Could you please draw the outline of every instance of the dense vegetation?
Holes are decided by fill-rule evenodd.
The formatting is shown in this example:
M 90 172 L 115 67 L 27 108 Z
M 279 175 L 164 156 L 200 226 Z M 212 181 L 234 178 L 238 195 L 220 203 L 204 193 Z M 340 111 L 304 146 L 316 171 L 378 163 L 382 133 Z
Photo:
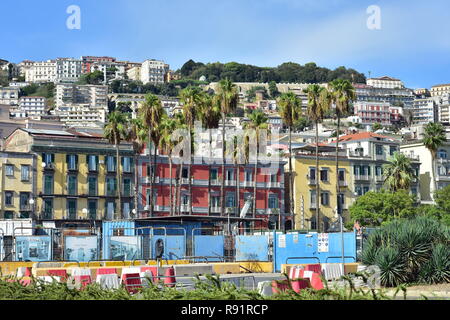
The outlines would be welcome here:
M 432 218 L 426 217 L 417 217 L 410 219 L 397 219 L 375 231 L 369 237 L 363 250 L 362 258 L 362 262 L 367 265 L 376 265 L 380 268 L 381 274 L 381 284 L 384 286 L 395 286 L 408 283 L 423 283 L 430 284 L 450 282 L 450 231 L 449 227 Z
M 231 62 L 223 64 L 219 62 L 206 64 L 189 60 L 177 72 L 184 78 L 199 80 L 201 76 L 205 76 L 208 82 L 215 82 L 221 79 L 227 78 L 235 82 L 269 82 L 273 81 L 277 82 L 300 83 L 322 83 L 329 82 L 338 78 L 345 79 L 358 83 L 365 83 L 366 79 L 364 75 L 351 68 L 340 67 L 333 70 L 317 66 L 314 62 L 303 65 L 291 62 L 284 63 L 274 68 L 266 67 L 261 67 Z
M 198 277 L 192 290 L 163 287 L 152 285 L 141 290 L 136 294 L 130 294 L 124 287 L 114 290 L 106 290 L 95 284 L 88 285 L 82 290 L 78 290 L 71 284 L 55 282 L 51 283 L 35 282 L 28 286 L 24 286 L 17 282 L 8 282 L 0 279 L 0 300 L 261 300 L 265 299 L 278 300 L 370 300 L 389 299 L 381 290 L 355 289 L 350 278 L 346 279 L 349 285 L 345 288 L 326 288 L 321 290 L 305 289 L 299 293 L 289 290 L 269 297 L 263 296 L 256 291 L 238 288 L 234 284 L 220 281 L 219 276 L 212 276 L 208 275 L 206 280 L 201 281 Z

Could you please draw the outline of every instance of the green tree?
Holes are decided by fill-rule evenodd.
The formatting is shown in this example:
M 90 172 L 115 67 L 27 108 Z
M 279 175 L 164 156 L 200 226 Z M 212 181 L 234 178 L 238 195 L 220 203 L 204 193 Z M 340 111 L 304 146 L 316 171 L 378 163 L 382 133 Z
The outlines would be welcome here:
M 358 197 L 354 203 L 349 208 L 351 219 L 354 221 L 359 221 L 361 225 L 375 227 L 396 219 L 406 217 L 414 216 L 416 211 L 415 208 L 415 197 L 411 195 L 405 190 L 400 190 L 393 192 L 385 190 L 382 190 L 378 192 L 371 191 L 362 196 Z
M 432 158 L 432 179 L 434 182 L 433 184 L 434 190 L 431 191 L 433 192 L 437 190 L 436 175 L 436 157 L 438 149 L 443 145 L 446 140 L 445 130 L 442 124 L 438 123 L 428 123 L 425 128 L 424 136 L 422 142 L 426 148 L 430 151 Z
M 409 191 L 412 181 L 415 177 L 415 173 L 412 167 L 410 158 L 403 154 L 399 152 L 395 152 L 393 156 L 388 159 L 388 163 L 383 165 L 383 169 L 384 183 L 388 190 L 395 192 L 401 189 Z
M 125 114 L 115 111 L 108 114 L 107 121 L 104 128 L 104 137 L 112 144 L 114 144 L 116 151 L 116 178 L 118 182 L 118 189 L 119 211 L 119 218 L 123 220 L 122 199 L 122 189 L 122 183 L 120 169 L 120 162 L 119 146 L 121 142 L 126 136 L 127 117 Z
M 254 130 L 256 145 L 256 157 L 254 167 L 254 181 L 253 204 L 253 218 L 256 218 L 256 205 L 257 175 L 258 161 L 258 157 L 260 146 L 260 134 L 261 130 L 267 130 L 268 126 L 268 119 L 264 112 L 258 109 L 251 113 L 248 117 L 250 121 L 245 123 L 244 129 L 249 130 Z
M 374 123 L 372 126 L 372 132 L 376 132 L 375 131 L 383 129 L 382 125 L 379 123 Z
M 150 211 L 150 215 L 154 214 L 153 213 L 153 183 L 155 175 L 156 169 L 156 163 L 154 164 L 155 168 L 153 168 L 152 163 L 152 151 L 151 145 L 157 135 L 155 133 L 156 130 L 164 112 L 162 107 L 161 102 L 157 96 L 148 93 L 145 97 L 145 101 L 141 105 L 138 111 L 138 114 L 141 118 L 146 127 L 148 138 L 149 162 L 150 169 L 152 167 L 151 173 L 150 194 L 149 201 Z M 154 144 L 155 154 L 156 152 L 157 144 Z
M 225 154 L 226 150 L 225 133 L 225 120 L 226 114 L 234 112 L 236 110 L 238 101 L 238 90 L 236 85 L 232 81 L 228 79 L 223 80 L 219 81 L 218 87 L 216 95 L 217 102 L 220 106 L 222 118 L 222 171 L 221 194 L 221 215 L 224 216 L 225 212 L 224 190 L 225 174 Z
M 316 133 L 315 145 L 316 145 L 316 212 L 316 226 L 319 233 L 321 229 L 320 216 L 320 186 L 319 163 L 319 138 L 318 129 L 319 123 L 323 120 L 325 112 L 329 109 L 331 102 L 331 95 L 327 89 L 316 84 L 312 84 L 307 87 L 304 91 L 307 95 L 308 101 L 308 117 L 315 123 Z
M 284 124 L 288 127 L 289 133 L 289 173 L 290 209 L 290 214 L 293 215 L 294 211 L 293 179 L 294 179 L 293 175 L 292 160 L 293 155 L 292 152 L 292 129 L 294 125 L 299 119 L 302 113 L 302 102 L 292 91 L 287 93 L 283 93 L 279 98 L 277 103 L 279 110 L 280 115 L 283 120 Z
M 280 94 L 280 92 L 278 90 L 277 85 L 275 81 L 270 81 L 269 84 L 269 92 L 272 99 L 273 99 L 277 98 Z

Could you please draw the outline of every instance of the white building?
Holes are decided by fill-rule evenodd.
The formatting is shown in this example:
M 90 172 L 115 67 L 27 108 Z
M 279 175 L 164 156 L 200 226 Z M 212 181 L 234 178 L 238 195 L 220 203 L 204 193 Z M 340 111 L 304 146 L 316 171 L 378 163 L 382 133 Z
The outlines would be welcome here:
M 19 99 L 19 88 L 4 87 L 0 87 L 0 105 L 18 105 Z
M 440 96 L 445 94 L 449 94 L 450 92 L 450 84 L 440 84 L 442 85 L 438 85 L 432 86 L 432 87 L 430 91 L 432 97 L 436 96 Z
M 155 84 L 160 84 L 164 83 L 166 79 L 166 75 L 169 70 L 169 65 L 165 64 L 164 61 L 160 61 L 152 59 L 153 60 L 147 60 L 142 63 L 141 74 L 141 82 L 144 84 L 150 83 Z
M 402 81 L 398 79 L 393 78 L 386 76 L 382 76 L 384 77 L 377 78 L 373 78 L 367 79 L 367 85 L 377 88 L 397 89 L 404 88 L 404 85 Z
M 69 83 L 77 82 L 82 74 L 82 61 L 77 59 L 69 58 L 57 58 L 56 61 L 56 82 Z
M 438 121 L 438 106 L 434 98 L 430 97 L 431 98 L 418 98 L 414 99 L 412 110 L 413 114 L 413 124 L 426 124 L 430 122 L 434 122 Z
M 34 96 L 31 96 L 27 97 L 21 97 L 19 100 L 19 110 L 26 113 L 27 117 L 36 118 L 38 118 L 46 113 L 47 101 L 45 97 Z
M 46 60 L 48 61 L 35 62 L 31 63 L 27 63 L 27 67 L 25 69 L 25 78 L 26 82 L 55 82 L 57 77 L 57 65 L 55 60 Z
M 98 71 L 102 72 L 104 75 L 104 82 L 107 82 L 111 80 L 118 79 L 122 79 L 125 77 L 126 71 L 126 65 L 122 63 L 114 62 L 96 62 L 98 63 L 93 63 L 91 66 L 91 72 Z
M 60 121 L 64 123 L 68 126 L 87 127 L 102 127 L 106 121 L 107 114 L 108 112 L 107 108 L 95 108 L 88 104 L 66 104 L 63 106 L 55 109 L 54 113 L 60 117 Z
M 107 107 L 108 99 L 108 87 L 103 85 L 86 85 L 64 84 L 59 84 L 56 86 L 56 90 L 55 103 L 57 108 L 67 104 L 88 104 L 94 107 Z

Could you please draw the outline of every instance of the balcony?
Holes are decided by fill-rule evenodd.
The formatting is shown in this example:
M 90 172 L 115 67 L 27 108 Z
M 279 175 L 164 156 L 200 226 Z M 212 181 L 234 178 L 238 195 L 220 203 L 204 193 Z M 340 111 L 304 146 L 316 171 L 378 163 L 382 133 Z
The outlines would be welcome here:
M 221 207 L 211 207 L 210 210 L 211 213 L 221 213 Z
M 386 154 L 376 154 L 375 157 L 376 160 L 386 160 L 386 156 L 387 158 Z
M 442 174 L 438 174 L 436 178 L 436 181 L 444 181 L 449 182 L 450 180 L 450 174 L 448 175 Z
M 181 178 L 181 184 L 189 184 L 189 178 Z M 192 184 L 192 181 L 191 182 Z
M 275 214 L 280 214 L 280 209 L 278 208 L 268 208 L 266 211 L 266 213 L 270 215 L 270 214 L 277 215 Z
M 48 163 L 43 162 L 43 166 L 42 166 L 44 171 L 54 171 L 56 167 L 56 165 L 55 164 L 50 162 Z
M 221 185 L 221 181 L 217 179 L 213 179 L 215 180 L 210 180 L 210 184 L 216 186 Z
M 236 186 L 236 181 L 234 180 L 225 180 L 225 186 Z
M 253 187 L 255 186 L 255 182 L 253 181 L 244 181 L 242 185 L 244 186 L 242 187 Z
M 269 182 L 266 184 L 268 188 L 279 188 L 281 187 L 281 183 L 279 182 Z
M 384 181 L 384 177 L 381 175 L 377 175 L 375 178 L 376 182 L 381 183 L 385 182 Z
M 183 212 L 189 212 L 190 210 L 190 205 L 188 204 L 184 204 L 180 205 L 180 211 Z
M 308 185 L 316 185 L 316 179 L 307 175 L 306 177 L 308 180 Z
M 20 211 L 31 211 L 32 209 L 31 210 L 31 205 L 29 204 L 20 204 Z
M 340 180 L 338 181 L 339 187 L 348 187 L 348 182 L 346 181 Z
M 355 175 L 354 178 L 355 180 L 362 181 L 368 181 L 370 180 L 370 176 L 366 175 Z

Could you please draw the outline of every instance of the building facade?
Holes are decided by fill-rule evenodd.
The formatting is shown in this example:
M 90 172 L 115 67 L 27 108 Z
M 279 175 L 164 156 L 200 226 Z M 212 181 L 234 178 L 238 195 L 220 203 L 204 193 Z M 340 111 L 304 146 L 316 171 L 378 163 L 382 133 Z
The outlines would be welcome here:
M 383 125 L 391 125 L 391 112 L 389 103 L 381 102 L 355 102 L 354 105 L 354 115 L 360 118 L 362 124 L 368 125 L 376 123 L 379 123 Z
M 370 78 L 366 80 L 367 85 L 371 86 L 375 88 L 399 89 L 405 88 L 404 87 L 404 85 L 402 81 L 398 79 L 386 76 L 382 77 L 376 78 Z
M 442 84 L 440 85 L 436 85 L 431 87 L 430 93 L 432 97 L 439 96 L 446 94 L 450 94 L 450 84 Z
M 141 77 L 140 79 L 143 84 L 151 83 L 154 84 L 160 84 L 164 83 L 166 79 L 166 75 L 169 70 L 169 65 L 165 64 L 164 61 L 160 61 L 151 59 L 153 60 L 147 60 L 142 63 L 141 71 L 140 73 Z
M 19 93 L 20 89 L 19 88 L 5 87 L 0 87 L 0 105 L 18 106 L 19 102 Z
M 25 97 L 21 97 L 19 100 L 19 109 L 20 111 L 25 113 L 29 117 L 37 118 L 45 114 L 46 114 L 47 103 L 47 99 L 45 97 L 33 96 L 29 96 Z
M 83 56 L 81 57 L 82 65 L 82 73 L 84 74 L 92 72 L 91 68 L 92 64 L 97 63 L 111 62 L 115 62 L 116 58 L 104 56 L 103 57 L 91 56 Z
M 24 66 L 25 74 L 25 81 L 34 83 L 55 82 L 57 78 L 57 64 L 56 60 L 46 60 L 48 61 L 33 62 L 28 64 Z
M 77 59 L 69 58 L 57 58 L 56 61 L 56 78 L 55 82 L 62 83 L 73 83 L 78 81 L 82 73 L 82 61 Z

